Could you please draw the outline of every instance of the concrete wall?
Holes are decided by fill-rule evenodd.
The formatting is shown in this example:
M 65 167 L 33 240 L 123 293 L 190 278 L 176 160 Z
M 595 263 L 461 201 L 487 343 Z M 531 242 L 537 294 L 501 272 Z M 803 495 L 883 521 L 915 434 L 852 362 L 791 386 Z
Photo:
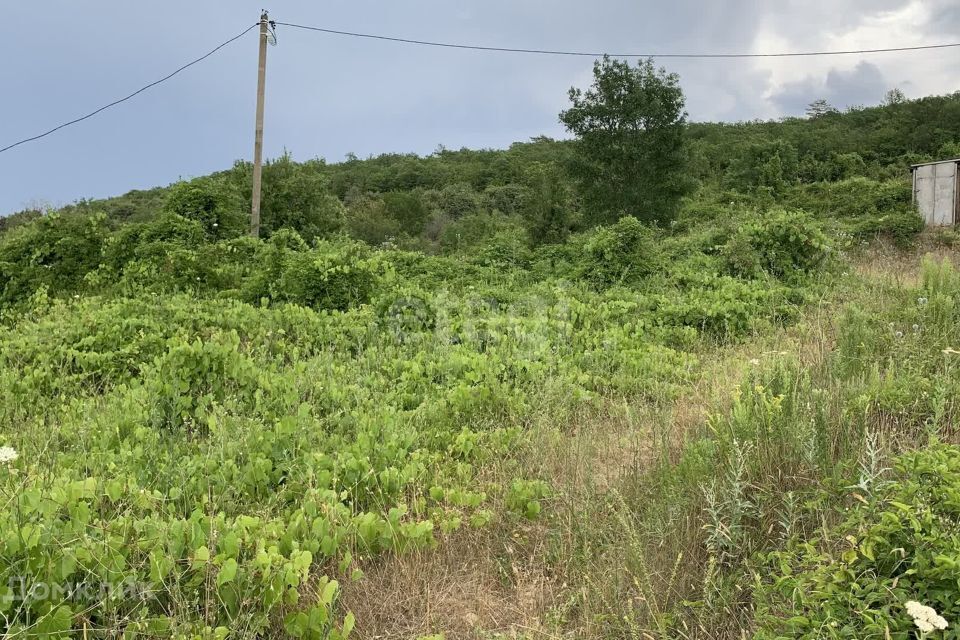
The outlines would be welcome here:
M 956 161 L 950 161 L 941 163 L 920 165 L 914 168 L 914 200 L 920 213 L 928 225 L 941 226 L 952 225 L 956 223 L 956 214 L 958 195 L 958 166 Z

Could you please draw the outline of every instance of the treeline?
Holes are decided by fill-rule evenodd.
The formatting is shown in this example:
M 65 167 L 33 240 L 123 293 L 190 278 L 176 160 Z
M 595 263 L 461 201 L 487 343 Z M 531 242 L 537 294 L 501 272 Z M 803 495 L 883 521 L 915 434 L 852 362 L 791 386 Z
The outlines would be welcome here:
M 534 243 L 556 241 L 582 224 L 582 211 L 566 169 L 572 156 L 572 142 L 540 138 L 502 150 L 440 150 L 428 156 L 387 154 L 365 160 L 352 157 L 336 165 L 317 160 L 298 163 L 285 156 L 269 162 L 265 168 L 263 217 L 265 234 L 288 225 L 307 237 L 342 230 L 373 245 L 388 240 L 419 238 L 423 248 L 457 245 L 456 236 L 477 235 L 478 229 L 465 230 L 462 218 L 480 215 L 477 226 L 485 227 L 508 218 L 524 223 Z M 798 185 L 839 181 L 862 175 L 873 180 L 906 180 L 910 163 L 960 155 L 960 93 L 776 122 L 694 123 L 686 125 L 689 175 L 701 183 L 701 190 L 769 191 L 780 193 Z M 246 217 L 250 186 L 250 164 L 239 161 L 231 170 L 168 187 L 132 192 L 114 199 L 83 201 L 64 208 L 63 214 L 105 212 L 111 224 L 149 220 L 168 207 L 186 189 L 205 189 L 218 207 Z M 30 210 L 0 219 L 0 231 L 39 217 L 43 212 Z

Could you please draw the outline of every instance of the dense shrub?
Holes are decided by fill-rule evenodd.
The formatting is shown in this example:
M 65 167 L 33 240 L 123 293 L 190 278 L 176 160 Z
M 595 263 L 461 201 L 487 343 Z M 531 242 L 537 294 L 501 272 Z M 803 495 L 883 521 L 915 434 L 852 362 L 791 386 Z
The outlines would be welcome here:
M 763 187 L 778 192 L 797 182 L 798 170 L 798 157 L 797 150 L 792 144 L 778 140 L 762 143 L 752 143 L 739 150 L 727 171 L 725 178 L 726 184 L 737 189 L 746 191 Z
M 858 237 L 870 237 L 878 235 L 888 235 L 900 245 L 909 243 L 923 228 L 924 224 L 911 202 L 911 191 L 909 183 L 903 179 L 877 181 L 862 177 L 854 177 L 837 182 L 823 182 L 797 187 L 786 195 L 785 202 L 820 216 L 835 219 L 835 224 L 843 231 Z
M 103 265 L 119 273 L 132 261 L 142 259 L 161 259 L 168 251 L 178 248 L 196 249 L 203 245 L 207 239 L 203 223 L 174 213 L 164 214 L 149 222 L 125 225 L 105 241 L 103 249 Z
M 261 207 L 261 236 L 268 237 L 283 228 L 293 229 L 310 242 L 316 237 L 327 237 L 337 233 L 343 229 L 345 212 L 342 203 L 330 190 L 328 177 L 324 171 L 325 163 L 319 160 L 313 160 L 301 163 L 295 162 L 286 151 L 281 157 L 266 162 L 263 167 Z M 240 197 L 246 210 L 252 194 L 252 164 L 244 162 L 239 162 L 222 177 Z
M 384 213 L 397 224 L 398 228 L 402 233 L 415 236 L 421 233 L 429 215 L 428 210 L 417 193 L 409 192 L 388 192 L 383 195 Z
M 529 263 L 531 254 L 525 234 L 512 230 L 500 231 L 483 243 L 473 257 L 473 261 L 484 266 L 503 266 L 515 269 L 526 269 Z
M 753 277 L 766 273 L 782 278 L 813 271 L 822 265 L 830 250 L 827 238 L 821 229 L 821 225 L 808 214 L 802 211 L 778 209 L 754 216 L 742 223 L 739 229 L 724 245 L 722 253 L 731 272 L 735 275 Z
M 659 323 L 692 327 L 717 336 L 730 339 L 748 332 L 759 319 L 785 320 L 794 315 L 802 296 L 772 279 L 764 280 L 745 280 L 725 275 L 719 276 L 707 273 L 697 273 L 683 279 L 685 289 L 658 295 L 656 318 Z
M 19 226 L 0 236 L 0 308 L 17 303 L 44 286 L 51 295 L 81 290 L 84 277 L 100 265 L 103 244 L 108 234 L 105 215 L 51 214 Z
M 910 638 L 917 630 L 904 605 L 911 600 L 932 607 L 952 625 L 960 618 L 960 601 L 957 597 L 960 566 L 955 554 L 960 545 L 960 448 L 935 444 L 925 450 L 904 454 L 896 464 L 897 475 L 867 505 L 857 504 L 843 523 L 831 531 L 825 542 L 800 544 L 793 551 L 771 555 L 778 578 L 764 583 L 759 595 L 766 627 L 758 638 Z
M 212 340 L 174 341 L 163 355 L 158 356 L 147 376 L 147 384 L 157 402 L 154 420 L 158 428 L 175 429 L 185 428 L 194 435 L 204 435 L 207 431 L 206 419 L 211 412 L 230 395 L 250 398 L 256 385 L 257 371 L 253 362 L 238 351 L 239 337 L 235 332 Z
M 509 216 L 521 213 L 527 205 L 531 196 L 530 190 L 526 186 L 518 184 L 508 184 L 504 185 L 492 185 L 487 187 L 482 195 L 485 208 L 491 211 L 496 211 Z
M 525 231 L 519 219 L 515 217 L 509 217 L 497 212 L 479 213 L 467 215 L 452 221 L 444 227 L 440 234 L 439 243 L 441 248 L 448 253 L 477 247 L 499 234 L 511 235 L 525 241 L 526 237 Z
M 430 192 L 426 194 L 428 202 L 438 211 L 454 220 L 479 212 L 481 202 L 479 196 L 469 184 L 455 183 L 447 185 L 438 191 Z
M 613 225 L 599 228 L 580 239 L 582 250 L 579 275 L 586 280 L 601 287 L 633 282 L 651 273 L 660 266 L 660 253 L 653 231 L 633 217 L 625 217 Z
M 397 220 L 389 216 L 386 204 L 381 197 L 373 195 L 363 195 L 353 199 L 348 207 L 346 217 L 346 226 L 351 236 L 372 245 L 376 246 L 388 241 L 395 240 L 403 231 L 402 227 Z
M 274 290 L 274 300 L 290 302 L 319 309 L 343 310 L 368 302 L 375 289 L 380 271 L 380 262 L 364 245 L 354 242 L 341 242 L 319 241 L 314 249 L 303 252 L 288 252 L 283 260 L 282 272 Z
M 243 233 L 248 227 L 247 217 L 241 212 L 243 205 L 237 194 L 229 189 L 228 185 L 222 181 L 211 178 L 199 178 L 189 181 L 182 181 L 174 184 L 169 189 L 164 207 L 165 211 L 199 223 L 207 235 L 214 239 L 234 237 Z
M 530 239 L 534 245 L 564 242 L 579 224 L 579 217 L 575 209 L 573 192 L 563 174 L 558 168 L 538 163 L 526 169 L 525 180 L 530 194 L 525 203 L 523 215 Z

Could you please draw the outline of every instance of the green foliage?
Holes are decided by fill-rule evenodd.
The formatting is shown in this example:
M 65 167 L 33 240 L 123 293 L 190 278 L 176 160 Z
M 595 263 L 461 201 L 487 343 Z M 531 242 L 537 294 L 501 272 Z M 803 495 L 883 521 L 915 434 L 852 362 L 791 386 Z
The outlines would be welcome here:
M 729 184 L 745 191 L 760 188 L 767 188 L 778 193 L 797 181 L 799 167 L 797 149 L 790 144 L 782 141 L 749 144 L 728 168 L 726 180 Z
M 291 302 L 319 309 L 343 310 L 367 303 L 375 290 L 380 272 L 379 262 L 364 245 L 354 242 L 341 242 L 319 241 L 314 249 L 304 252 L 290 252 L 285 256 L 273 298 L 278 301 Z
M 407 192 L 390 192 L 383 195 L 383 199 L 386 215 L 396 222 L 398 226 L 404 233 L 415 236 L 421 233 L 428 218 L 429 212 L 418 194 Z
M 284 228 L 291 228 L 310 242 L 315 238 L 326 238 L 339 232 L 343 228 L 345 213 L 342 202 L 330 192 L 328 185 L 329 181 L 323 170 L 325 165 L 322 161 L 294 162 L 286 151 L 281 157 L 266 162 L 263 167 L 261 209 L 261 235 L 267 237 Z M 252 165 L 240 162 L 224 177 L 242 197 L 243 202 L 250 203 L 252 188 Z
M 583 255 L 580 267 L 580 277 L 602 287 L 625 283 L 634 282 L 653 272 L 659 265 L 660 256 L 654 233 L 633 217 L 624 217 L 614 225 L 598 229 L 582 239 L 582 249 Z
M 518 218 L 511 218 L 499 213 L 478 213 L 465 216 L 452 222 L 444 228 L 439 239 L 440 247 L 448 252 L 461 250 L 476 247 L 499 235 L 508 236 L 523 243 L 525 239 L 525 231 Z
M 858 237 L 870 237 L 887 233 L 900 243 L 908 243 L 923 229 L 923 222 L 911 204 L 911 191 L 909 183 L 902 180 L 882 182 L 861 177 L 857 177 L 837 182 L 818 183 L 796 188 L 785 196 L 785 202 L 822 217 L 834 219 L 841 229 Z
M 147 375 L 147 384 L 157 401 L 158 409 L 155 422 L 159 428 L 176 429 L 185 427 L 188 432 L 204 435 L 208 428 L 207 421 L 212 411 L 230 395 L 246 396 L 253 393 L 256 386 L 256 368 L 251 360 L 238 353 L 239 337 L 234 333 L 215 340 L 203 341 L 196 339 L 193 343 L 173 342 L 165 354 L 157 358 L 151 370 Z
M 107 235 L 106 220 L 104 215 L 65 215 L 51 214 L 19 226 L 0 236 L 0 308 L 11 306 L 25 299 L 42 287 L 52 295 L 76 291 L 81 288 L 84 276 L 100 264 L 102 246 Z
M 686 172 L 684 99 L 678 76 L 655 69 L 652 60 L 640 61 L 636 67 L 606 56 L 594 65 L 592 87 L 585 91 L 573 87 L 568 95 L 573 106 L 560 114 L 560 120 L 576 138 L 572 171 L 580 187 L 588 217 L 597 224 L 614 222 L 623 216 L 633 216 L 641 220 L 664 222 L 675 217 L 682 196 L 688 193 L 692 186 Z
M 346 220 L 347 228 L 351 236 L 375 246 L 394 239 L 401 234 L 402 228 L 399 222 L 388 214 L 388 209 L 383 199 L 375 196 L 364 195 L 353 199 L 347 209 Z
M 559 169 L 538 163 L 528 168 L 525 180 L 529 186 L 527 198 L 522 210 L 530 239 L 534 245 L 564 243 L 577 223 L 573 207 L 571 191 Z
M 532 195 L 531 190 L 525 185 L 511 183 L 503 185 L 490 185 L 484 190 L 482 195 L 485 207 L 492 211 L 496 211 L 509 216 L 522 213 L 527 207 Z
M 779 209 L 767 212 L 742 222 L 740 227 L 725 244 L 721 253 L 733 275 L 753 277 L 766 273 L 782 278 L 808 273 L 820 267 L 829 255 L 830 247 L 819 223 L 805 212 Z
M 264 170 L 264 240 L 244 236 L 250 165 L 170 187 L 73 205 L 56 214 L 19 216 L 0 237 L 0 445 L 17 448 L 19 459 L 0 463 L 0 614 L 10 637 L 120 632 L 151 637 L 348 637 L 356 622 L 339 597 L 343 579 L 361 579 L 360 564 L 441 544 L 458 528 L 507 524 L 522 553 L 526 535 L 545 535 L 547 570 L 576 584 L 578 562 L 605 578 L 588 590 L 561 587 L 557 618 L 580 615 L 616 637 L 740 636 L 762 625 L 761 636 L 909 636 L 901 602 L 912 597 L 956 617 L 952 556 L 959 453 L 941 445 L 903 459 L 889 485 L 877 433 L 899 444 L 950 432 L 960 410 L 956 355 L 960 342 L 960 278 L 949 262 L 928 260 L 915 290 L 874 285 L 894 302 L 882 307 L 837 270 L 823 271 L 834 251 L 880 233 L 908 242 L 919 228 L 902 164 L 954 145 L 960 100 L 952 96 L 774 123 L 684 124 L 677 80 L 645 62 L 636 68 L 606 60 L 597 65 L 596 84 L 563 117 L 584 130 L 577 142 L 537 139 L 502 150 L 440 150 L 428 156 L 390 155 L 335 164 L 279 158 Z M 531 433 L 562 436 L 592 411 L 624 411 L 633 435 L 632 408 L 642 399 L 644 424 L 683 420 L 688 439 L 666 432 L 622 478 L 589 479 L 571 497 L 538 467 L 517 463 L 540 443 Z M 751 352 L 746 380 L 702 422 L 678 395 L 716 359 L 717 347 L 791 321 L 828 286 L 840 287 L 820 308 L 862 292 L 829 326 L 830 344 L 816 353 Z M 583 531 L 556 529 L 578 492 L 600 499 L 585 509 Z M 704 182 L 696 196 L 678 203 L 687 170 Z M 593 599 L 623 609 L 613 614 L 589 608 Z M 38 586 L 95 585 L 71 594 Z M 661 119 L 651 128 L 629 120 L 644 115 Z M 591 128 L 601 115 L 616 116 L 609 128 Z M 647 223 L 682 213 L 662 229 Z M 689 141 L 695 164 L 682 162 Z
M 960 566 L 955 554 L 960 545 L 957 524 L 960 520 L 960 507 L 955 499 L 960 492 L 960 448 L 934 444 L 923 450 L 906 454 L 896 462 L 897 479 L 887 483 L 868 505 L 858 504 L 822 545 L 808 543 L 770 557 L 771 564 L 777 568 L 778 578 L 765 584 L 760 593 L 766 613 L 766 629 L 758 638 L 855 638 L 874 637 L 911 638 L 916 632 L 912 618 L 905 610 L 905 602 L 916 601 L 931 607 L 952 623 L 960 616 L 957 594 Z
M 462 183 L 454 183 L 445 186 L 439 191 L 427 194 L 428 200 L 438 212 L 454 220 L 478 213 L 481 204 L 479 196 L 470 185 Z
M 245 232 L 248 227 L 247 216 L 241 213 L 242 203 L 224 182 L 210 178 L 199 178 L 189 181 L 182 181 L 170 186 L 164 206 L 164 211 L 198 223 L 209 237 L 216 239 L 234 237 Z
M 532 520 L 538 517 L 542 510 L 541 500 L 549 496 L 550 491 L 548 485 L 542 481 L 517 479 L 512 482 L 506 497 L 507 508 L 516 513 Z

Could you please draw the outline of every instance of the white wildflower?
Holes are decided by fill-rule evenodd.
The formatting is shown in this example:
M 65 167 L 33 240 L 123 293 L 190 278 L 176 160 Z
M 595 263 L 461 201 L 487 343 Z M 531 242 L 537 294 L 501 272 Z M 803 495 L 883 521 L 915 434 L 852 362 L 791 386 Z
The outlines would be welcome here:
M 913 324 L 912 326 L 912 330 L 915 332 L 918 332 L 920 328 L 921 327 L 917 324 Z
M 897 331 L 895 335 L 897 339 L 899 339 L 903 337 L 903 332 L 901 331 Z
M 928 303 L 928 299 L 925 297 L 922 297 L 918 298 L 918 303 L 920 306 L 924 306 Z
M 923 605 L 915 601 L 909 601 L 905 603 L 906 611 L 913 619 L 915 625 L 923 634 L 927 634 L 937 630 L 942 630 L 947 628 L 948 624 L 946 620 L 941 616 L 931 607 Z
M 755 358 L 751 359 L 750 358 L 749 362 L 751 365 L 756 366 L 760 365 L 760 360 Z
M 16 460 L 19 456 L 15 449 L 8 446 L 0 447 L 0 464 L 7 464 L 12 462 Z

